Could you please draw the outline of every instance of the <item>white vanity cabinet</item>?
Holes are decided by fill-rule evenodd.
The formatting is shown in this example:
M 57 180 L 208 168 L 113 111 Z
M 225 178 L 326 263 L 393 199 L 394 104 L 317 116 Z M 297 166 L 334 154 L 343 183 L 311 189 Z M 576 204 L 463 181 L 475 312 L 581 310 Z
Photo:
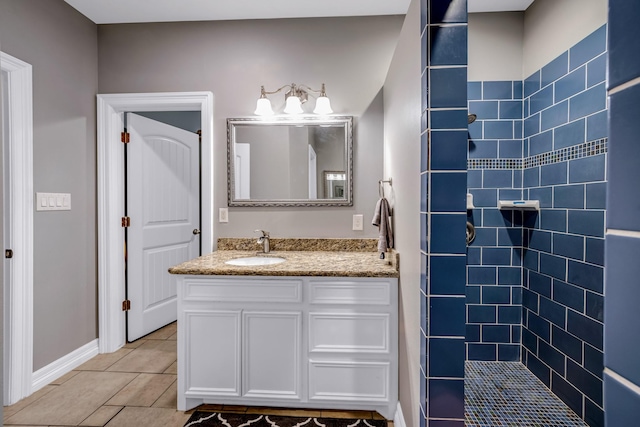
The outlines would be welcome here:
M 272 406 L 308 408 L 376 410 L 389 419 L 393 419 L 397 404 L 397 278 L 178 275 L 178 410 L 187 410 L 203 403 Z

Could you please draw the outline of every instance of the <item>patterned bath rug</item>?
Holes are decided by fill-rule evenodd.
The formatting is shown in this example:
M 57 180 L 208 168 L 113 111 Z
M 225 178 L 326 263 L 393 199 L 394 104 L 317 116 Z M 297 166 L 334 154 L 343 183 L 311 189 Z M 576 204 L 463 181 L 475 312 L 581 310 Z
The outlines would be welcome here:
M 243 414 L 195 411 L 183 427 L 387 427 L 387 420 L 360 419 L 347 419 L 316 417 L 296 417 L 255 414 Z

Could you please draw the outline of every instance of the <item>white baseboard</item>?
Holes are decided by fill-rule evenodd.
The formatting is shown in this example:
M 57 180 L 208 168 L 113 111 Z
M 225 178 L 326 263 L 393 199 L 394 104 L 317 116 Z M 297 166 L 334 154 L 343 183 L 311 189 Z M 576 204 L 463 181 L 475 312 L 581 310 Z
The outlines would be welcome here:
M 406 427 L 406 424 L 404 416 L 402 410 L 400 402 L 398 400 L 397 409 L 394 418 L 394 426 L 397 427 Z
M 33 380 L 32 389 L 32 393 L 49 384 L 87 361 L 98 354 L 98 340 L 96 339 L 66 355 L 33 373 L 32 380 Z

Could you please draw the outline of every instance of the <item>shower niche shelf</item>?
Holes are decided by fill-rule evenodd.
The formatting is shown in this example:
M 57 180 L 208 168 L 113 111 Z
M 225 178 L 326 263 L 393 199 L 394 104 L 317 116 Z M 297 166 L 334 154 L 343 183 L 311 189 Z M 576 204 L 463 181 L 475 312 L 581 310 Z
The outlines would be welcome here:
M 534 210 L 539 211 L 540 205 L 538 200 L 498 200 L 498 209 L 513 209 L 530 210 Z

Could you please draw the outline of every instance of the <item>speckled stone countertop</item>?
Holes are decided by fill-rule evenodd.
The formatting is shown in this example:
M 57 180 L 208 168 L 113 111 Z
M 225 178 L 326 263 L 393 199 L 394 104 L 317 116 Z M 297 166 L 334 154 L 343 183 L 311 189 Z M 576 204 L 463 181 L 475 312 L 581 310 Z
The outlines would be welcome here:
M 389 259 L 385 261 L 379 259 L 379 255 L 375 250 L 375 246 L 367 251 L 361 249 L 349 250 L 274 250 L 267 254 L 259 253 L 255 250 L 238 250 L 232 245 L 219 243 L 219 247 L 232 248 L 219 250 L 173 267 L 169 269 L 170 274 L 185 275 L 244 275 L 267 276 L 317 276 L 340 277 L 399 277 L 399 258 L 397 253 L 388 254 Z M 376 239 L 282 239 L 286 240 L 303 240 L 308 242 L 300 246 L 306 248 L 326 248 L 333 249 L 335 244 L 339 247 L 359 247 L 362 241 Z M 225 264 L 229 259 L 255 256 L 280 257 L 287 260 L 278 264 L 262 266 L 237 266 Z M 333 240 L 333 245 L 313 245 L 309 240 Z M 253 247 L 257 246 L 254 239 L 237 239 L 243 248 L 246 240 L 250 240 Z M 290 248 L 295 246 L 282 243 L 280 247 Z M 351 240 L 351 242 L 339 242 L 339 240 Z

